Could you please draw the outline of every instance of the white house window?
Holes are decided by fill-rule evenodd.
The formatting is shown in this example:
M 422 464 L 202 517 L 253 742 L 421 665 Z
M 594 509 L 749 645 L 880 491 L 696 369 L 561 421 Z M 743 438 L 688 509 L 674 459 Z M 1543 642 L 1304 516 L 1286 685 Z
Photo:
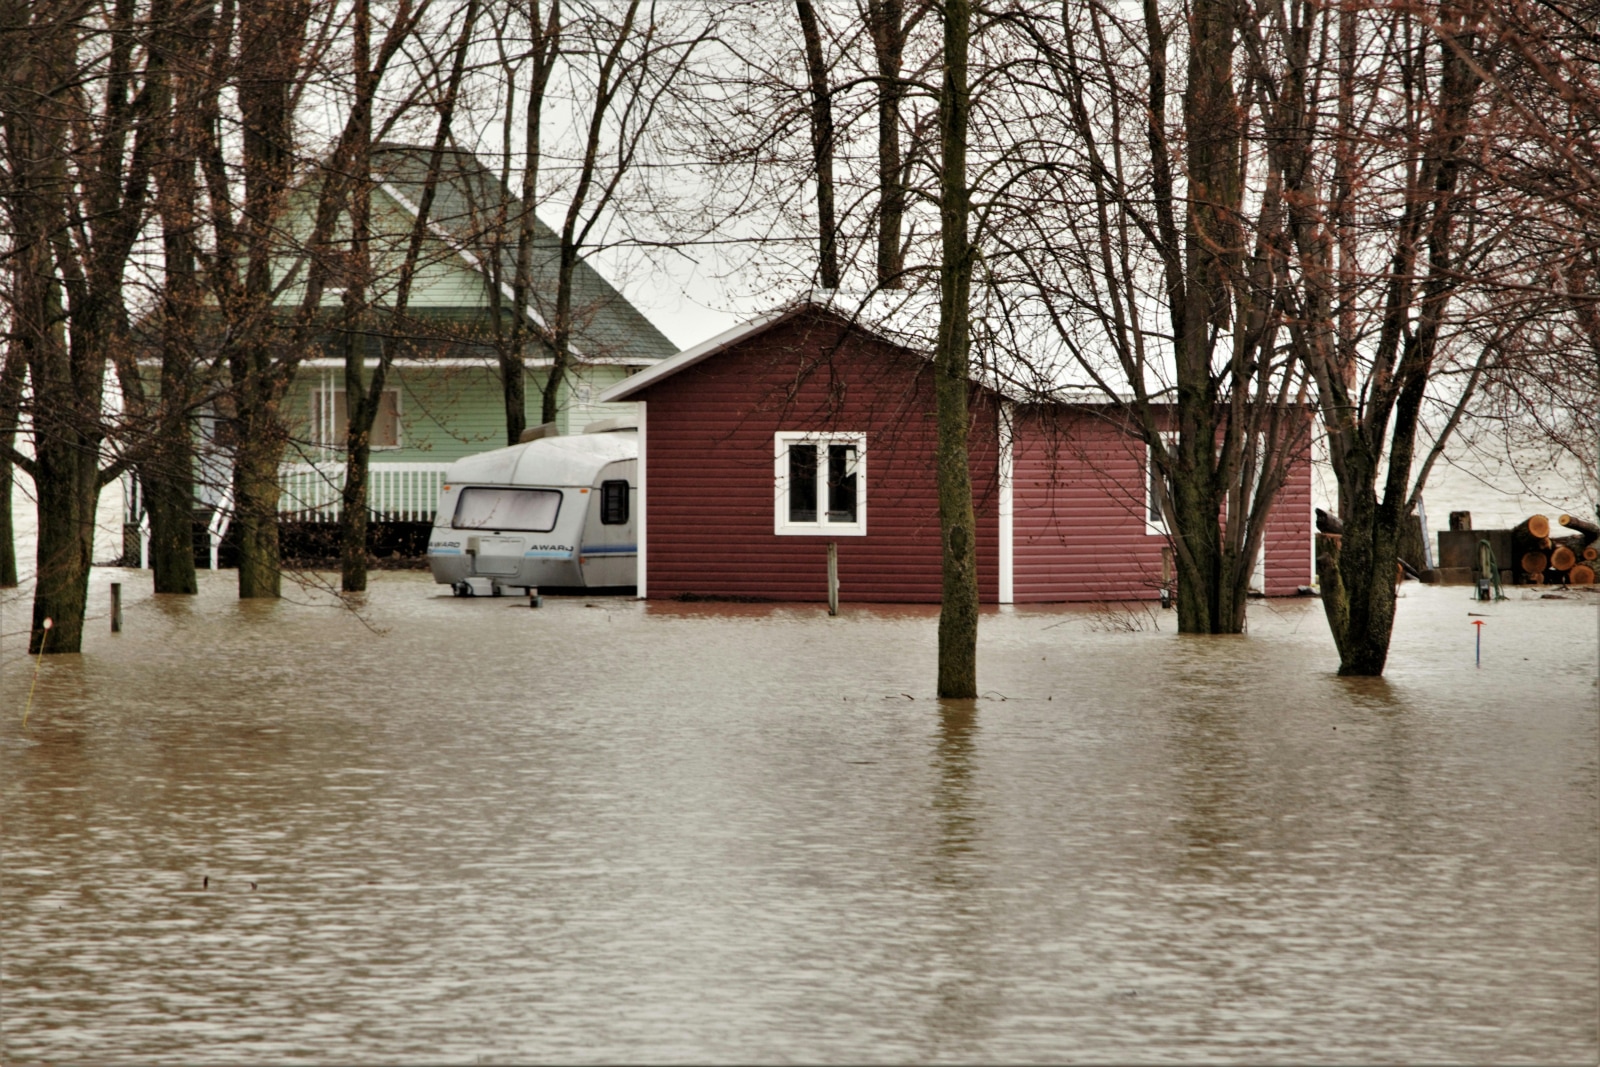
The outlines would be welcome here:
M 867 532 L 866 500 L 865 433 L 836 433 L 778 432 L 775 436 L 775 533 L 782 535 L 863 535 Z
M 346 446 L 348 410 L 345 391 L 341 389 L 317 388 L 311 395 L 311 421 L 314 444 L 327 448 L 342 449 Z M 384 389 L 369 437 L 369 446 L 374 449 L 397 448 L 401 446 L 400 395 L 398 389 Z
M 1163 509 L 1163 501 L 1170 495 L 1170 485 L 1155 457 L 1153 448 L 1146 444 L 1146 465 L 1144 515 L 1147 534 L 1164 536 L 1169 532 Z M 1178 434 L 1162 433 L 1163 444 L 1170 453 L 1178 447 Z

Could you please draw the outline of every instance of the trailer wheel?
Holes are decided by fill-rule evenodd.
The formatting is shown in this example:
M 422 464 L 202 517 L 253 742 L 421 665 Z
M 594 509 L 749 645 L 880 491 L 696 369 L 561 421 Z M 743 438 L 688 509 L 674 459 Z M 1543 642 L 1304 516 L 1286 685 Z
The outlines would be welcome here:
M 470 583 L 466 581 L 460 581 L 451 585 L 451 587 L 456 597 L 470 597 L 475 594 Z

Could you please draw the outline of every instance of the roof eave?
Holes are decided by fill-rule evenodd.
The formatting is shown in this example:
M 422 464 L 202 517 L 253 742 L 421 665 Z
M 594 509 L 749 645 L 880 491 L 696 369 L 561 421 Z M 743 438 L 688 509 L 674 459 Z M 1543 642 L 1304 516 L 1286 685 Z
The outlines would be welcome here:
M 738 325 L 699 344 L 653 364 L 647 369 L 601 392 L 595 399 L 599 402 L 612 402 L 629 399 L 639 392 L 658 382 L 717 354 L 814 306 L 809 302 L 795 302 L 781 307 Z

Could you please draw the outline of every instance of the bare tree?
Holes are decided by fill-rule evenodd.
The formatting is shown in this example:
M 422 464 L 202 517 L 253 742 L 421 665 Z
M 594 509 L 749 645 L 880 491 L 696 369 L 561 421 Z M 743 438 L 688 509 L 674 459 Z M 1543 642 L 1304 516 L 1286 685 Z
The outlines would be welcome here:
M 145 215 L 152 148 L 137 37 L 137 9 L 133 0 L 116 0 L 110 7 L 77 3 L 8 3 L 0 4 L 0 33 L 18 45 L 0 85 L 0 115 L 7 183 L 4 199 L 12 236 L 11 351 L 27 363 L 32 456 L 8 447 L 9 459 L 33 478 L 37 495 L 39 534 L 31 651 L 77 652 L 80 648 L 100 489 L 121 473 L 125 460 L 110 460 L 104 407 L 107 369 L 129 341 L 123 295 L 125 268 Z
M 1319 564 L 1323 601 L 1344 674 L 1376 675 L 1384 670 L 1393 623 L 1398 542 L 1412 492 L 1410 479 L 1420 417 L 1448 335 L 1450 308 L 1477 256 L 1472 186 L 1463 184 L 1470 139 L 1484 135 L 1474 124 L 1481 80 L 1464 57 L 1477 49 L 1458 3 L 1440 7 L 1441 28 L 1453 42 L 1439 45 L 1403 6 L 1360 11 L 1351 5 L 1323 8 L 1307 4 L 1260 13 L 1247 36 L 1255 78 L 1269 115 L 1269 158 L 1282 183 L 1294 277 L 1290 306 L 1292 343 L 1316 384 L 1321 418 L 1340 495 L 1341 540 L 1323 542 Z M 1389 214 L 1381 233 L 1362 229 L 1358 220 L 1378 217 Z M 1334 70 L 1319 68 L 1321 55 L 1334 56 Z M 1346 119 L 1330 130 L 1329 108 Z M 1372 100 L 1358 118 L 1357 100 Z
M 1191 5 L 1184 18 L 1151 0 L 1140 9 L 1016 6 L 998 21 L 982 111 L 984 283 L 992 324 L 984 336 L 993 371 L 1025 394 L 1054 400 L 1065 388 L 1146 445 L 1155 472 L 1156 505 L 1176 551 L 1179 630 L 1190 633 L 1237 633 L 1243 629 L 1249 588 L 1275 498 L 1310 439 L 1301 373 L 1283 350 L 1282 185 L 1260 173 L 1259 103 L 1238 84 L 1235 8 L 1225 3 Z
M 804 39 L 807 77 L 811 99 L 811 137 L 817 192 L 819 281 L 822 288 L 831 291 L 838 289 L 840 282 L 834 197 L 834 125 L 829 72 L 816 12 L 809 0 L 796 0 L 797 13 Z
M 944 59 L 939 118 L 941 152 L 940 193 L 941 235 L 939 334 L 934 356 L 938 438 L 936 461 L 942 544 L 942 603 L 939 628 L 938 695 L 947 698 L 976 698 L 976 651 L 979 600 L 976 559 L 976 525 L 968 455 L 970 368 L 969 359 L 971 284 L 976 253 L 968 234 L 970 195 L 967 172 L 967 147 L 970 95 L 968 65 L 972 10 L 967 0 L 943 0 Z
M 508 19 L 494 22 L 505 96 L 500 182 L 488 190 L 465 174 L 466 187 L 492 202 L 473 204 L 478 216 L 463 240 L 479 246 L 485 266 L 490 319 L 488 332 L 497 357 L 505 414 L 506 444 L 516 444 L 526 427 L 526 354 L 535 337 L 527 310 L 535 290 L 535 251 L 538 235 L 539 180 L 543 158 L 543 122 L 549 83 L 561 53 L 564 22 L 560 0 L 552 0 L 545 12 L 536 0 L 525 5 L 509 5 Z M 519 197 L 512 197 L 510 178 L 519 75 L 526 68 L 522 104 L 523 150 Z M 522 51 L 513 59 L 508 53 L 507 27 L 516 16 L 523 18 L 526 35 Z M 509 287 L 510 307 L 505 306 L 504 294 Z
M 368 492 L 371 432 L 380 408 L 389 371 L 402 344 L 412 289 L 428 233 L 432 210 L 479 10 L 478 0 L 468 0 L 441 94 L 435 132 L 417 208 L 398 268 L 398 278 L 385 311 L 389 327 L 379 333 L 379 357 L 370 377 L 366 374 L 367 324 L 372 317 L 368 291 L 373 278 L 371 117 L 358 136 L 353 161 L 357 168 L 350 195 L 351 282 L 344 293 L 344 390 L 347 400 L 346 473 L 342 490 L 340 524 L 342 591 L 363 592 L 367 584 Z M 357 68 L 369 80 L 377 74 L 369 69 L 367 0 L 359 0 L 354 30 Z M 358 77 L 357 94 L 370 96 L 373 90 Z
M 229 165 L 220 91 L 207 97 L 203 162 L 214 249 L 209 276 L 227 346 L 228 397 L 233 407 L 232 495 L 239 553 L 239 593 L 242 598 L 279 596 L 281 585 L 278 533 L 279 468 L 288 443 L 288 430 L 278 409 L 323 320 L 322 299 L 332 277 L 342 281 L 346 260 L 336 247 L 335 231 L 372 128 L 372 114 L 386 72 L 429 9 L 430 0 L 402 0 L 394 9 L 372 62 L 344 102 L 344 118 L 331 150 L 317 159 L 314 180 L 299 168 L 309 163 L 297 150 L 302 130 L 297 118 L 306 86 L 330 53 L 342 8 L 317 6 L 310 0 L 264 0 L 238 12 L 237 49 L 225 55 L 241 131 L 236 183 Z M 282 313 L 281 298 L 297 283 L 302 297 L 287 316 Z M 310 208 L 295 199 L 296 189 L 309 190 Z M 230 27 L 234 15 L 224 0 L 223 24 Z

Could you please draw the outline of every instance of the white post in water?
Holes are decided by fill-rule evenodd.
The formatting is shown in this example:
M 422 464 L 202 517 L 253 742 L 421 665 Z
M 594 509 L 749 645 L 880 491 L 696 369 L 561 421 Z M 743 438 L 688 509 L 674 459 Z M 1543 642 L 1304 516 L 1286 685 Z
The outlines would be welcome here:
M 122 632 L 122 601 L 121 594 L 122 586 L 120 582 L 114 582 L 110 584 L 111 608 L 111 632 L 116 633 Z
M 839 591 L 837 543 L 831 541 L 827 547 L 828 569 L 828 594 L 829 616 L 838 616 Z

